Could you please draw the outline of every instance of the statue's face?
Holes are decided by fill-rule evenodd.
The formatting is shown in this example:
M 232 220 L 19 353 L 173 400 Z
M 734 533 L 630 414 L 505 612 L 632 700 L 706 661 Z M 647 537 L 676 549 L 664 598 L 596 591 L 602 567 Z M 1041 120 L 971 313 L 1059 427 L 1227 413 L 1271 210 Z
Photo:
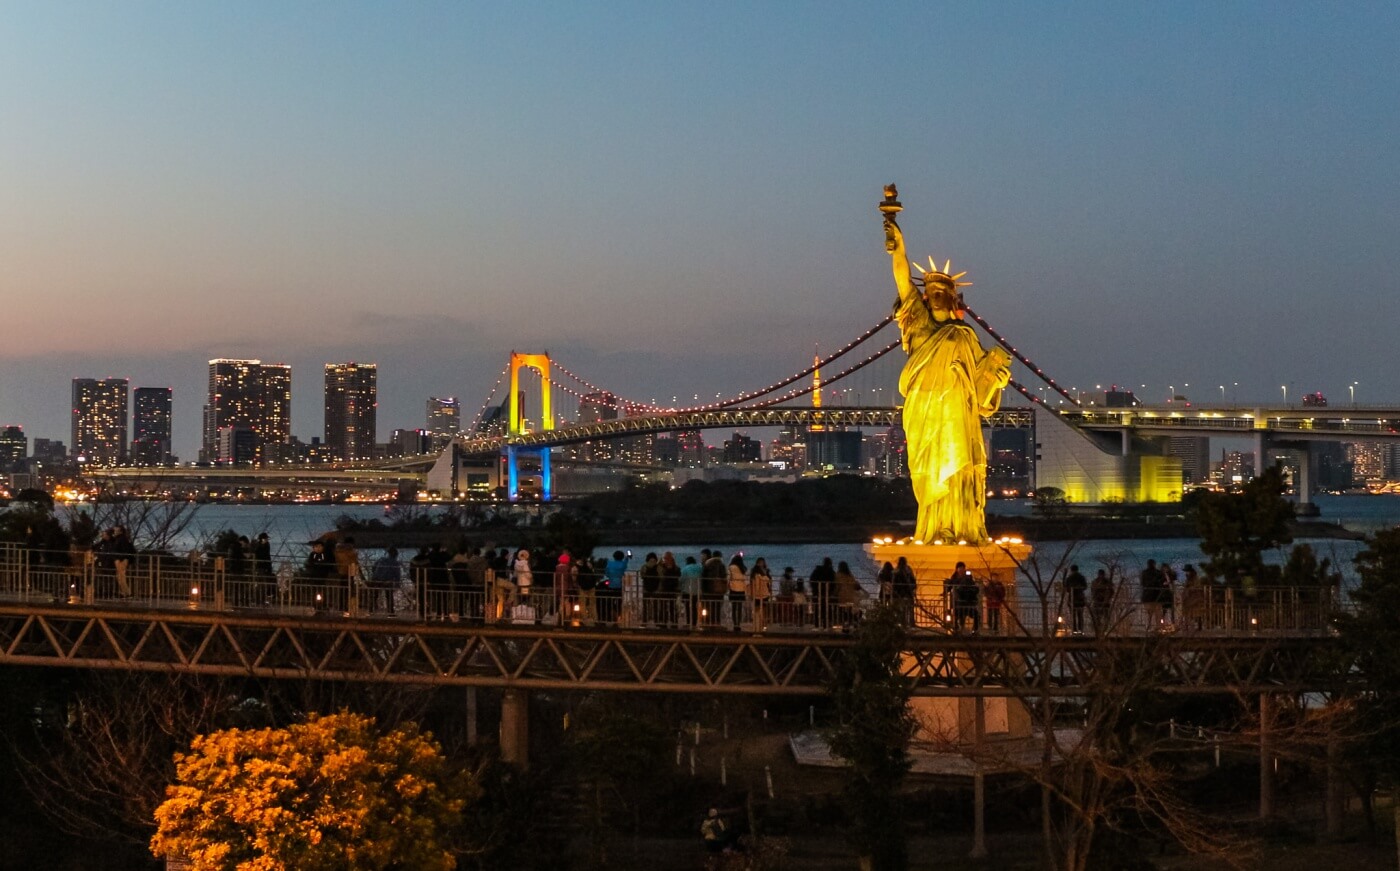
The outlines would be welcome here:
M 938 278 L 926 278 L 924 292 L 926 301 L 935 312 L 948 312 L 960 318 L 964 307 L 962 298 L 952 280 L 945 277 Z

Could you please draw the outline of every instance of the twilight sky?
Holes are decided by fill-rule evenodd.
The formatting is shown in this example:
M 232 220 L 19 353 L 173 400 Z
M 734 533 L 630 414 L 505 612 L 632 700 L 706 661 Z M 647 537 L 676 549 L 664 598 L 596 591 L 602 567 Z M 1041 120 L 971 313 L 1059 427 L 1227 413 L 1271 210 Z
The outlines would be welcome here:
M 1400 5 L 1386 3 L 575 3 L 132 2 L 7 3 L 0 33 L 0 422 L 67 442 L 70 378 L 128 376 L 134 386 L 174 386 L 176 452 L 194 459 L 208 358 L 233 355 L 293 364 L 295 433 L 320 435 L 322 363 L 349 359 L 380 363 L 380 431 L 421 425 L 427 395 L 458 394 L 474 412 L 512 350 L 546 350 L 589 379 L 638 398 L 739 391 L 800 368 L 817 342 L 833 347 L 881 317 L 893 295 L 876 207 L 883 183 L 899 182 L 909 249 L 949 257 L 975 281 L 968 302 L 1062 383 L 1147 385 L 1150 399 L 1186 382 L 1199 401 L 1238 381 L 1238 398 L 1275 401 L 1311 390 L 1400 405 L 1400 371 L 1392 363 L 1400 299 Z

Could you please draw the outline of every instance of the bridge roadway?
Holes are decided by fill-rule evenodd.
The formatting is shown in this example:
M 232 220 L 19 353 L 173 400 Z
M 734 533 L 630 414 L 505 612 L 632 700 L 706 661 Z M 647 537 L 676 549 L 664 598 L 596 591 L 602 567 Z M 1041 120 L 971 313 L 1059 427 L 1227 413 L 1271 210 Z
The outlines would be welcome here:
M 256 609 L 218 610 L 11 601 L 0 604 L 0 664 L 270 678 L 498 688 L 784 696 L 822 694 L 854 642 L 843 632 L 822 630 L 752 632 L 590 628 L 288 614 Z M 1094 685 L 1099 668 L 1121 663 L 1124 654 L 1145 655 L 1159 662 L 1161 692 L 1249 694 L 1319 690 L 1333 680 L 1317 663 L 1337 643 L 1327 631 L 1080 636 L 1026 632 L 1004 635 L 956 634 L 930 629 L 911 631 L 905 673 L 919 696 L 1082 695 Z
M 1079 428 L 1092 431 L 1118 431 L 1129 429 L 1144 435 L 1246 436 L 1260 434 L 1292 441 L 1355 441 L 1400 439 L 1400 410 L 1392 406 L 1334 408 L 1330 407 L 1144 406 L 1130 408 L 1066 407 L 1054 409 L 1061 419 Z
M 1292 441 L 1359 441 L 1400 439 L 1400 409 L 1390 406 L 1334 408 L 1330 407 L 1258 407 L 1225 405 L 1188 407 L 1161 406 L 1120 409 L 1097 407 L 1044 407 L 1078 429 L 1101 433 L 1131 431 L 1140 435 L 1265 436 Z M 510 444 L 527 448 L 553 447 L 605 439 L 695 429 L 811 426 L 818 423 L 838 427 L 888 427 L 899 423 L 900 407 L 866 406 L 846 407 L 774 406 L 762 408 L 735 408 L 661 414 L 573 424 L 507 438 L 503 435 L 459 437 L 456 450 L 463 456 L 494 456 Z M 87 477 L 121 483 L 146 481 L 183 482 L 192 480 L 238 484 L 260 481 L 317 486 L 396 486 L 399 480 L 420 476 L 439 459 L 437 454 L 351 463 L 271 465 L 253 468 L 161 467 L 124 467 L 88 470 Z M 1032 409 L 1024 407 L 1004 408 L 989 419 L 989 426 L 1000 428 L 1032 426 Z

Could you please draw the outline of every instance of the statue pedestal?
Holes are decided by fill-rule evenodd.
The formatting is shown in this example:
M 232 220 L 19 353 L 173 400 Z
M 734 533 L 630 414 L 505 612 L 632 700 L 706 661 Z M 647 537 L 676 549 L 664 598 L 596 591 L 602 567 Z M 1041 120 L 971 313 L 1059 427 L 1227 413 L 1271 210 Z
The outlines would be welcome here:
M 961 561 L 980 583 L 995 577 L 1006 586 L 1008 608 L 1015 608 L 1016 568 L 1030 556 L 1033 547 L 1017 539 L 1005 539 L 983 545 L 891 543 L 867 543 L 864 548 L 878 571 L 886 561 L 896 565 L 903 556 L 916 575 L 915 629 L 953 632 L 951 604 L 945 594 L 945 583 Z M 990 696 L 982 699 L 915 696 L 909 704 L 920 725 L 915 739 L 941 746 L 976 746 L 987 740 L 1027 738 L 1031 733 L 1030 716 L 1022 704 L 1009 697 Z M 972 663 L 965 654 L 957 654 L 958 667 L 972 668 Z M 1002 632 L 1007 631 L 1008 623 L 1004 621 Z
M 1007 586 L 1008 604 L 1014 599 L 1017 566 L 1031 555 L 1032 547 L 1018 539 L 1004 539 L 983 545 L 891 543 L 867 543 L 863 548 L 873 561 L 877 573 L 886 561 L 897 566 L 900 557 L 904 557 L 915 574 L 917 585 L 916 596 L 920 603 L 931 603 L 943 600 L 945 582 L 952 574 L 958 562 L 963 562 L 979 581 L 995 578 Z

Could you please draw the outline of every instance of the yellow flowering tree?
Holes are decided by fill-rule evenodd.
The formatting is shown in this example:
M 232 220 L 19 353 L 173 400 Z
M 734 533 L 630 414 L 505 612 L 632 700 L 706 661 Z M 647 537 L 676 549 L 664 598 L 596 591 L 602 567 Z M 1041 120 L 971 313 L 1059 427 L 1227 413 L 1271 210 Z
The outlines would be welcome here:
M 381 735 L 370 717 L 345 712 L 317 717 L 283 729 L 223 730 L 194 738 L 188 753 L 176 754 L 177 783 L 167 788 L 165 801 L 155 810 L 158 829 L 149 846 L 154 855 L 185 857 L 196 871 L 392 871 L 396 869 L 453 869 L 457 866 L 451 839 L 460 828 L 463 809 L 477 792 L 469 777 L 450 773 L 438 744 L 411 725 Z

